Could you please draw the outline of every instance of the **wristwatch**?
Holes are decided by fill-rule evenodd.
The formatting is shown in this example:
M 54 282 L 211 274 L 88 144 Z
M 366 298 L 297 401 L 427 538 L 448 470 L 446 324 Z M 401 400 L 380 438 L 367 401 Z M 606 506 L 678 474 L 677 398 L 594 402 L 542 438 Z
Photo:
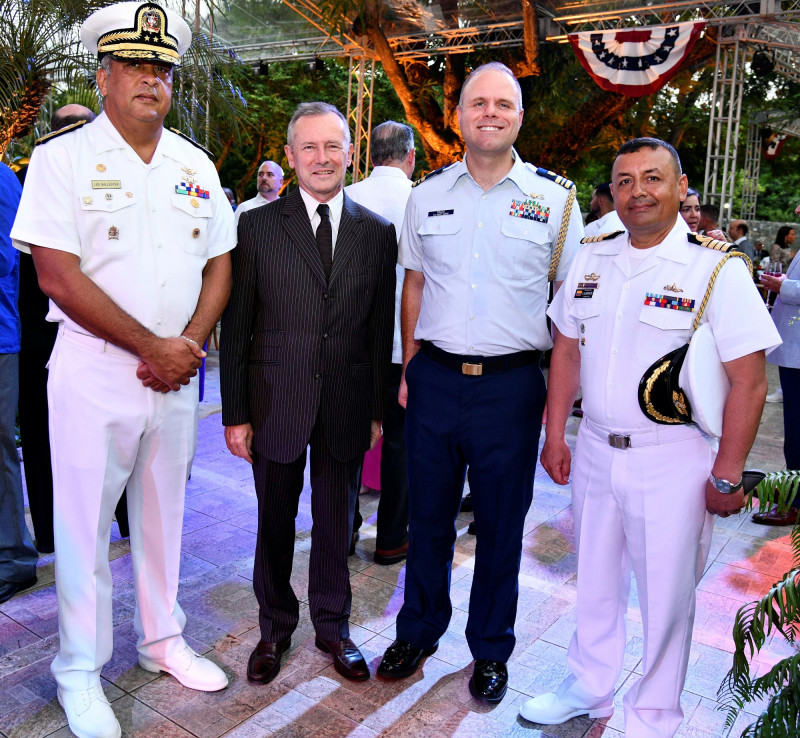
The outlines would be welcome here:
M 713 473 L 710 473 L 709 478 L 710 483 L 714 486 L 716 490 L 723 494 L 731 494 L 736 492 L 743 487 L 743 482 L 742 478 L 735 484 L 725 479 L 715 477 Z

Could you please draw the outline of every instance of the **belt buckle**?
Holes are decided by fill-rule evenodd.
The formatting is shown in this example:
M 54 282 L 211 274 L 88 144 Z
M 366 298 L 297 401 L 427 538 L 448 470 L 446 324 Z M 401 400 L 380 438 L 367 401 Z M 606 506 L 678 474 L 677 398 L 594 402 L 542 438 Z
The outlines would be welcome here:
M 466 363 L 462 363 L 461 370 L 462 375 L 476 376 L 481 376 L 483 372 L 483 368 L 482 363 L 473 364 L 465 362 Z
M 629 435 L 613 434 L 608 434 L 608 441 L 610 446 L 618 449 L 625 450 L 631 447 L 631 438 Z

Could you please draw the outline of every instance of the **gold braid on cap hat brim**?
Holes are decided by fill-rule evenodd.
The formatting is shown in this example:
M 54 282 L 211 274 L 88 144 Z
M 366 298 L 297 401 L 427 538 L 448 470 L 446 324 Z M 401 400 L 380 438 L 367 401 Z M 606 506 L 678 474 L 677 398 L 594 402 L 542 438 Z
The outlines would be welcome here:
M 168 27 L 166 15 L 162 9 L 157 6 L 144 4 L 137 10 L 135 23 L 136 27 L 132 29 L 115 30 L 102 35 L 98 40 L 97 48 L 98 56 L 108 54 L 123 58 L 133 58 L 156 59 L 171 63 L 177 63 L 179 59 L 177 39 L 165 31 Z M 145 12 L 154 12 L 161 18 L 158 31 L 147 31 L 144 25 Z

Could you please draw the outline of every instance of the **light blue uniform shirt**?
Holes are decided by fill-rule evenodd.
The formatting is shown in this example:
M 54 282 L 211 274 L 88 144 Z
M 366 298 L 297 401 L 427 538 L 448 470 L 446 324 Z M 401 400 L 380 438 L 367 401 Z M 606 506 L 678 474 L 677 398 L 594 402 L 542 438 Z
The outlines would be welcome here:
M 412 189 L 401 236 L 399 263 L 407 269 L 422 272 L 425 278 L 421 308 L 414 338 L 428 341 L 449 353 L 493 356 L 534 349 L 545 350 L 553 346 L 545 318 L 548 287 L 547 280 L 552 251 L 556 243 L 569 190 L 549 178 L 536 174 L 536 168 L 525 162 L 514 152 L 514 163 L 509 173 L 486 193 L 472 178 L 463 160 L 424 180 Z M 578 205 L 574 202 L 556 280 L 563 280 L 584 233 Z

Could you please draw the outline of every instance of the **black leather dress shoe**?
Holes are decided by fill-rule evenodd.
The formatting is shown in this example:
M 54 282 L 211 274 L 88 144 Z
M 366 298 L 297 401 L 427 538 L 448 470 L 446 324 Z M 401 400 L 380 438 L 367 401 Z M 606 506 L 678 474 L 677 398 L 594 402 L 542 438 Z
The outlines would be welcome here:
M 798 509 L 789 507 L 786 512 L 782 514 L 778 512 L 778 507 L 774 506 L 771 510 L 765 513 L 757 513 L 752 516 L 753 521 L 758 524 L 772 526 L 784 526 L 795 525 L 798 517 Z
M 354 530 L 351 536 L 351 541 L 349 550 L 348 555 L 351 556 L 355 554 L 356 549 L 356 545 L 360 538 L 360 533 L 358 530 Z
M 472 696 L 476 699 L 493 704 L 499 703 L 504 697 L 507 691 L 508 673 L 505 662 L 489 660 L 476 660 L 472 677 L 469 682 L 469 689 Z
M 366 663 L 359 649 L 350 638 L 337 641 L 327 641 L 317 636 L 315 640 L 316 647 L 322 651 L 332 655 L 335 670 L 342 676 L 350 680 L 363 681 L 369 679 L 370 673 Z
M 12 582 L 0 580 L 0 603 L 4 603 L 16 594 L 33 586 L 37 583 L 37 578 L 35 575 L 27 580 L 20 582 Z
M 247 677 L 249 681 L 265 684 L 273 680 L 279 673 L 282 655 L 290 648 L 291 638 L 286 639 L 278 642 L 271 642 L 260 640 L 250 656 L 247 669 Z
M 377 670 L 378 675 L 385 678 L 398 679 L 410 676 L 416 672 L 423 658 L 432 655 L 438 648 L 438 643 L 427 649 L 419 648 L 408 642 L 398 639 L 387 649 Z
M 460 508 L 459 512 L 461 513 L 472 512 L 474 508 L 473 507 L 473 501 L 471 493 L 467 493 L 461 500 Z

